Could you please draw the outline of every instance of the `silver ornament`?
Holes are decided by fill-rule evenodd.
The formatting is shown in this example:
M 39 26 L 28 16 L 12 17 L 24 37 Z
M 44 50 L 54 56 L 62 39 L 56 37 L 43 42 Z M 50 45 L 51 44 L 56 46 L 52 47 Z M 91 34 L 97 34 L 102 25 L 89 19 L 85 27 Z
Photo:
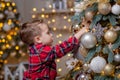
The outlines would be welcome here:
M 86 32 L 88 33 L 83 34 L 80 41 L 81 41 L 81 43 L 84 47 L 89 49 L 94 47 L 96 45 L 97 41 L 96 36 L 93 36 L 95 35 L 90 32 Z
M 119 62 L 120 62 L 120 54 L 116 53 L 118 54 L 114 55 L 114 61 Z

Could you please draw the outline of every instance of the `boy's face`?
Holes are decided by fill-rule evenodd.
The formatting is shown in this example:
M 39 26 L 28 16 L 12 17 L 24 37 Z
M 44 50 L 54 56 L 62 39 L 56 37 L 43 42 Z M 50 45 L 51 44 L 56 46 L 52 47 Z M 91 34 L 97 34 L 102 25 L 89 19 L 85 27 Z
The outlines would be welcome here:
M 41 27 L 40 27 L 42 32 L 41 33 L 40 39 L 42 44 L 49 45 L 51 46 L 53 41 L 53 36 L 48 27 L 48 25 L 44 24 L 43 23 Z

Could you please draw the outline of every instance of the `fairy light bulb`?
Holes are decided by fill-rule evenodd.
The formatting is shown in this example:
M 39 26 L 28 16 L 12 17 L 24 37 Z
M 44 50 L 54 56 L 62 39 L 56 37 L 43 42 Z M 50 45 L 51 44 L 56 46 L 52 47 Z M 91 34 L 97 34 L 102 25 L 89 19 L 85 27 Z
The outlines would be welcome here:
M 2 39 L 3 44 L 5 41 L 5 39 Z
M 61 72 L 62 70 L 63 69 L 59 68 L 58 71 Z
M 70 11 L 73 12 L 74 10 L 75 9 L 71 8 Z
M 59 38 L 59 35 L 57 35 L 56 38 Z
M 49 5 L 49 8 L 52 8 L 52 5 Z
M 12 20 L 10 18 L 8 21 L 8 25 L 11 25 L 12 24 Z
M 7 64 L 9 62 L 6 60 L 4 60 L 4 64 Z
M 67 19 L 67 16 L 62 17 L 65 19 Z
M 52 21 L 48 21 L 48 24 L 52 23 L 50 22 Z
M 52 11 L 53 13 L 57 11 L 55 10 L 54 8 Z
M 12 11 L 15 13 L 17 13 L 17 10 L 15 9 Z
M 46 9 L 42 8 L 41 11 L 44 12 L 45 10 Z
M 68 19 L 68 22 L 71 22 L 71 19 Z
M 16 6 L 16 5 L 13 1 L 12 6 Z
M 55 27 L 53 27 L 53 31 L 56 31 L 58 29 Z
M 62 27 L 65 29 L 68 27 L 66 26 Z
M 10 3 L 6 3 L 7 6 L 10 6 Z
M 49 15 L 44 16 L 47 18 L 49 18 Z
M 55 22 L 55 19 L 52 19 L 52 22 Z
M 5 7 L 5 3 L 1 3 L 1 7 L 5 8 L 3 7 Z
M 56 62 L 60 62 L 60 59 L 57 59 Z
M 6 48 L 10 48 L 10 45 L 8 44 L 6 44 Z
M 4 54 L 3 53 L 3 51 L 0 51 L 0 55 Z
M 19 50 L 19 46 L 16 46 L 15 49 L 18 50 Z
M 43 14 L 41 14 L 41 17 L 44 18 L 46 16 Z
M 59 44 L 63 42 L 62 41 L 58 41 Z
M 66 55 L 69 57 L 72 55 L 70 53 Z
M 62 37 L 62 34 L 59 34 L 60 37 Z
M 36 18 L 36 14 L 35 16 L 33 13 L 32 18 Z
M 33 8 L 34 13 L 36 11 L 38 10 L 35 8 Z
M 10 40 L 12 40 L 12 37 L 9 35 L 7 35 L 7 39 Z
M 3 23 L 0 23 L 0 28 L 4 27 L 3 26 Z

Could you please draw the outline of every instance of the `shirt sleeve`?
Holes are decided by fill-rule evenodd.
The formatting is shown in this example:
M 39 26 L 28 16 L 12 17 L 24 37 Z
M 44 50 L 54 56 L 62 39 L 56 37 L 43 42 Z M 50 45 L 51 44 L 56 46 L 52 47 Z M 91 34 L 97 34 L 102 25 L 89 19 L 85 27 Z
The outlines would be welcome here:
M 67 53 L 73 50 L 73 48 L 75 48 L 78 44 L 78 39 L 77 41 L 76 37 L 72 36 L 74 37 L 72 37 L 58 45 L 54 46 L 53 49 L 52 49 L 55 55 L 55 58 L 60 58 L 66 54 Z
M 49 47 L 45 47 L 42 51 L 41 56 L 40 54 L 42 62 L 51 61 L 55 60 L 56 58 L 60 58 L 66 54 L 67 53 L 73 50 L 74 47 L 78 46 L 78 42 L 79 44 L 78 40 L 78 38 L 77 40 L 74 36 L 72 37 L 67 40 L 66 40 L 60 44 L 56 45 L 51 48 Z

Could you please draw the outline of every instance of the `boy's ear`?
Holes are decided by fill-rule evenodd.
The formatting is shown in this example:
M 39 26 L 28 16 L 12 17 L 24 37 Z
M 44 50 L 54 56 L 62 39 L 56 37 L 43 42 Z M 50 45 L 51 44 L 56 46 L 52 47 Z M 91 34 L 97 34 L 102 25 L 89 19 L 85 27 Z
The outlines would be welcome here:
M 34 39 L 35 43 L 41 43 L 41 40 L 40 36 L 36 36 Z

